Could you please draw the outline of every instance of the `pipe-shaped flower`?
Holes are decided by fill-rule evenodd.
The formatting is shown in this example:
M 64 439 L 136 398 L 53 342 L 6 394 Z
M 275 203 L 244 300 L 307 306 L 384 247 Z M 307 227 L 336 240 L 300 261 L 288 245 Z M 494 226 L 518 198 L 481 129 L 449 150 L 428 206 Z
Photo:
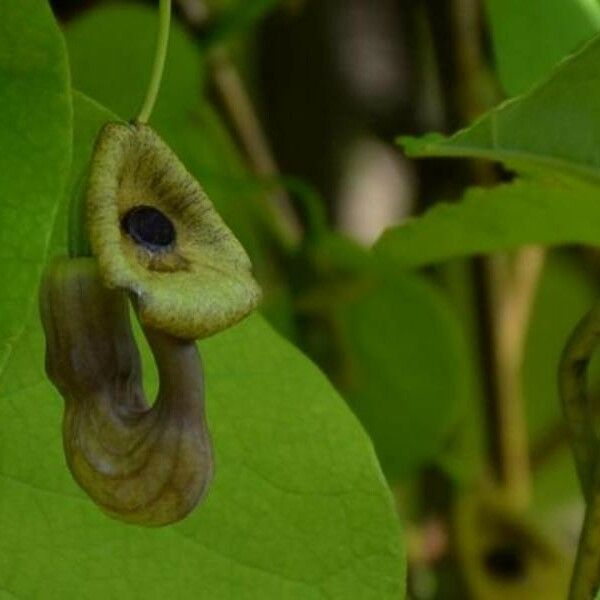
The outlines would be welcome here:
M 151 407 L 147 405 L 142 384 L 140 357 L 131 329 L 127 296 L 123 291 L 105 288 L 100 281 L 97 263 L 93 258 L 63 259 L 55 260 L 46 270 L 40 292 L 41 315 L 46 337 L 46 367 L 48 375 L 65 400 L 63 431 L 64 450 L 70 470 L 78 483 L 105 512 L 122 521 L 148 526 L 160 526 L 175 522 L 185 517 L 202 499 L 212 478 L 213 468 L 212 450 L 204 410 L 204 382 L 201 362 L 195 341 L 178 339 L 162 332 L 143 328 L 157 365 L 160 383 L 156 400 Z
M 252 277 L 250 260 L 241 245 L 219 216 L 201 187 L 172 152 L 149 126 L 138 123 L 108 123 L 98 138 L 90 167 L 87 190 L 87 227 L 93 253 L 98 260 L 103 281 L 109 287 L 128 291 L 136 304 L 142 324 L 182 339 L 206 337 L 238 322 L 256 306 L 260 298 L 260 288 Z

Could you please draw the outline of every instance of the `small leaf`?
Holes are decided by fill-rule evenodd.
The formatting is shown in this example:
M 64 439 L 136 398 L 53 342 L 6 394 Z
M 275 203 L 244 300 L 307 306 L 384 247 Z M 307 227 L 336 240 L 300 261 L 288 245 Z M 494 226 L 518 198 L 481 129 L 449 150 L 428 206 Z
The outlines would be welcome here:
M 440 156 L 473 157 L 498 161 L 517 172 L 549 177 L 553 180 L 574 177 L 598 183 L 600 179 L 600 154 L 597 149 L 600 136 L 600 72 L 597 67 L 600 62 L 600 36 L 597 36 L 580 51 L 566 59 L 553 70 L 549 78 L 538 84 L 527 93 L 503 104 L 489 112 L 469 127 L 447 138 L 437 135 L 429 135 L 419 139 L 406 138 L 402 140 L 409 155 L 420 157 Z
M 433 264 L 456 258 L 507 250 L 528 244 L 558 245 L 575 243 L 600 245 L 600 205 L 597 191 L 594 187 L 569 181 L 536 184 L 526 180 L 520 180 L 515 183 L 490 189 L 474 188 L 467 191 L 462 201 L 454 204 L 440 203 L 421 216 L 385 231 L 375 246 L 376 253 L 393 261 L 395 265 L 407 269 Z

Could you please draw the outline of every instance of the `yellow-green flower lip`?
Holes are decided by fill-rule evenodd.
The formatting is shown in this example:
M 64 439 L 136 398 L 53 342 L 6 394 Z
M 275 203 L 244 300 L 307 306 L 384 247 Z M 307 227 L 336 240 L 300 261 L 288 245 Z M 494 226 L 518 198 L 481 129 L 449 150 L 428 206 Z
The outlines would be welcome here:
M 144 124 L 109 123 L 102 130 L 97 141 L 88 176 L 87 197 L 87 225 L 92 251 L 98 261 L 101 275 L 105 285 L 130 291 L 136 303 L 141 321 L 149 327 L 186 339 L 206 337 L 235 324 L 256 307 L 262 293 L 252 275 L 250 261 L 242 246 L 225 224 L 200 186 L 170 149 L 150 127 Z M 152 218 L 152 210 L 167 220 L 173 227 L 174 239 L 163 247 L 141 242 L 139 237 L 126 230 L 127 216 L 142 206 Z M 157 238 L 162 242 L 168 227 L 157 233 Z

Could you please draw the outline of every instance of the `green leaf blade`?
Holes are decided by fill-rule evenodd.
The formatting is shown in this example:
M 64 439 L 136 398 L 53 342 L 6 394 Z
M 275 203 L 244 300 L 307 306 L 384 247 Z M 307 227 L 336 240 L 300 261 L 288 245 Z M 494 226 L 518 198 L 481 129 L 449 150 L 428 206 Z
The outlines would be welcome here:
M 460 204 L 438 204 L 421 217 L 387 230 L 375 245 L 375 251 L 403 268 L 416 268 L 456 258 L 508 250 L 527 244 L 555 245 L 574 244 L 600 245 L 600 206 L 596 189 L 588 186 L 540 185 L 525 181 L 489 189 L 475 188 L 468 191 Z
M 63 41 L 47 4 L 32 0 L 15 3 L 3 3 L 0 9 L 0 107 L 0 171 L 3 175 L 0 185 L 0 249 L 3 281 L 11 283 L 4 287 L 0 303 L 0 366 L 8 358 L 12 346 L 21 334 L 23 323 L 35 302 L 35 294 L 23 299 L 23 294 L 37 281 L 43 265 L 50 232 L 53 224 L 58 197 L 63 193 L 70 164 L 72 115 L 67 58 Z
M 133 598 L 195 597 L 256 599 L 269 598 L 403 598 L 404 558 L 402 536 L 390 493 L 378 465 L 370 442 L 323 374 L 256 314 L 234 328 L 199 344 L 206 368 L 208 418 L 216 453 L 216 477 L 206 500 L 189 518 L 174 526 L 158 529 L 135 528 L 109 519 L 74 484 L 63 461 L 60 429 L 62 400 L 45 377 L 43 365 L 44 339 L 37 315 L 32 314 L 24 333 L 2 375 L 6 384 L 0 388 L 0 422 L 10 424 L 0 437 L 0 482 L 4 493 L 0 495 L 0 583 L 18 597 L 73 598 L 124 597 Z M 89 156 L 98 127 L 112 115 L 80 94 L 75 94 L 75 160 L 72 181 L 78 180 Z M 66 208 L 63 202 L 49 254 L 64 253 Z M 145 389 L 157 389 L 154 369 L 146 368 Z M 151 364 L 150 352 L 143 346 L 145 367 Z
M 502 162 L 507 168 L 535 176 L 574 177 L 597 184 L 600 180 L 600 154 L 597 149 L 600 136 L 600 114 L 597 109 L 600 104 L 600 74 L 597 67 L 600 60 L 600 36 L 596 36 L 582 50 L 562 61 L 553 71 L 549 78 L 538 84 L 527 93 L 504 103 L 489 112 L 470 126 L 447 138 L 429 135 L 419 140 L 412 139 L 404 140 L 410 154 L 417 157 L 448 156 L 474 157 Z

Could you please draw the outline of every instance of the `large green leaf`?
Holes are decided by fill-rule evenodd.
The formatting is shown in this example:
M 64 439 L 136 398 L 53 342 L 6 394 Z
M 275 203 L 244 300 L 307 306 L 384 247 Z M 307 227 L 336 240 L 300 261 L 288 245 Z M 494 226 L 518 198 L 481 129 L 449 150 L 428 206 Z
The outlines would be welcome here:
M 0 586 L 13 596 L 44 598 L 231 598 L 402 598 L 404 566 L 401 535 L 391 498 L 368 438 L 322 374 L 305 358 L 257 316 L 201 344 L 207 379 L 207 410 L 216 452 L 216 477 L 207 499 L 189 518 L 176 526 L 150 530 L 124 525 L 106 518 L 76 486 L 65 468 L 60 438 L 61 400 L 43 374 L 44 341 L 36 312 L 31 310 L 25 330 L 4 370 L 0 390 L 0 422 L 5 423 L 0 441 L 0 532 Z M 97 128 L 112 115 L 84 97 L 75 95 L 75 181 L 90 154 Z M 50 254 L 65 251 L 64 204 L 59 228 L 55 229 Z M 151 370 L 146 382 L 149 389 L 156 386 Z M 15 228 L 12 236 L 21 240 L 21 231 Z
M 63 42 L 46 3 L 33 0 L 18 2 L 4 2 L 0 4 L 0 164 L 0 259 L 4 284 L 0 300 L 0 366 L 8 359 L 14 343 L 22 332 L 24 320 L 36 297 L 31 291 L 41 271 L 59 196 L 63 191 L 70 163 L 71 129 L 71 108 L 67 61 Z
M 420 217 L 386 230 L 374 247 L 379 255 L 387 257 L 403 268 L 413 268 L 445 261 L 454 258 L 506 250 L 527 244 L 557 245 L 571 243 L 600 245 L 600 204 L 597 191 L 593 186 L 583 185 L 573 180 L 542 183 L 520 180 L 515 183 L 490 189 L 474 188 L 468 190 L 460 203 L 439 203 Z
M 600 72 L 597 67 L 600 62 L 600 36 L 597 36 L 579 52 L 562 62 L 548 79 L 534 87 L 530 92 L 507 102 L 489 112 L 471 126 L 448 138 L 433 133 L 420 139 L 404 138 L 405 149 L 411 156 L 460 156 L 477 157 L 500 161 L 510 168 L 523 173 L 544 174 L 554 180 L 559 176 L 579 177 L 596 183 L 600 182 L 600 154 L 597 149 L 600 136 Z
M 495 53 L 500 78 L 508 95 L 516 95 L 525 91 L 534 83 L 547 74 L 557 62 L 600 29 L 600 6 L 596 0 L 502 0 L 486 0 L 487 11 L 491 27 Z

